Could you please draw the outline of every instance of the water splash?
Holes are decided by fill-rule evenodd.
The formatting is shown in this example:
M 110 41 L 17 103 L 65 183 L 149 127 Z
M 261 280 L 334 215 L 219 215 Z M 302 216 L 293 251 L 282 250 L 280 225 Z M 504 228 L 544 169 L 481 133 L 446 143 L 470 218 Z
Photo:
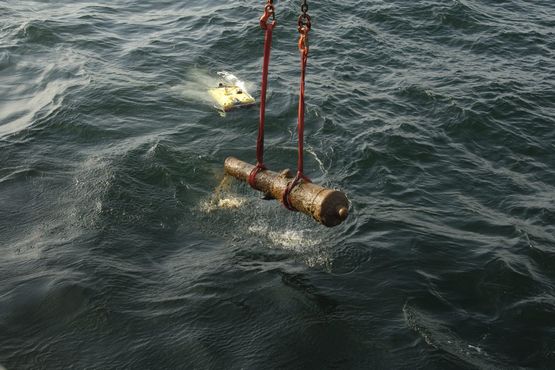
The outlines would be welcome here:
M 194 68 L 189 70 L 185 76 L 183 84 L 173 87 L 172 90 L 176 91 L 185 99 L 191 102 L 199 103 L 212 106 L 214 103 L 208 92 L 209 88 L 217 86 L 219 79 L 210 74 L 205 70 Z
M 240 79 L 230 72 L 226 71 L 221 71 L 216 73 L 227 83 L 237 86 L 245 92 L 249 92 L 253 87 L 254 89 L 254 84 L 250 82 L 246 81 Z
M 292 252 L 299 257 L 308 267 L 322 267 L 331 270 L 333 260 L 331 252 L 328 249 L 322 238 L 316 236 L 316 231 L 309 229 L 297 229 L 293 228 L 288 225 L 271 225 L 262 221 L 257 221 L 246 228 L 253 236 L 267 241 L 269 246 L 273 248 L 285 250 Z
M 238 196 L 231 194 L 230 189 L 232 181 L 231 177 L 225 174 L 220 183 L 216 188 L 210 198 L 202 201 L 201 202 L 199 207 L 202 212 L 206 213 L 210 213 L 218 210 L 225 209 L 236 209 L 242 207 L 246 202 L 246 198 Z
M 270 248 L 292 252 L 296 259 L 299 259 L 309 267 L 323 267 L 331 271 L 332 261 L 332 252 L 322 236 L 321 230 L 308 227 L 303 227 L 304 223 L 294 219 L 299 215 L 292 213 L 287 213 L 285 217 L 275 209 L 275 205 L 251 202 L 248 196 L 237 195 L 237 189 L 234 185 L 234 179 L 226 174 L 209 198 L 202 200 L 199 205 L 200 211 L 206 214 L 214 214 L 220 211 L 229 210 L 233 212 L 227 226 L 237 229 L 247 230 L 245 236 L 250 239 L 259 241 Z M 219 233 L 224 232 L 219 229 Z

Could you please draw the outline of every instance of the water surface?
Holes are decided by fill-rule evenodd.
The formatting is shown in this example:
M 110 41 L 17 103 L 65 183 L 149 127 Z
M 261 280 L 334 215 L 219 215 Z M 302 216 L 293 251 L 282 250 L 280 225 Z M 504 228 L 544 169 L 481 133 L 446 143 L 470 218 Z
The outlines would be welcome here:
M 555 4 L 548 0 L 466 1 L 309 1 L 313 24 L 307 82 L 305 171 L 315 182 L 346 191 L 352 203 L 351 215 L 343 225 L 330 230 L 273 202 L 266 202 L 244 185 L 232 181 L 216 199 L 214 193 L 223 176 L 223 161 L 229 154 L 254 163 L 257 111 L 249 108 L 220 117 L 204 91 L 214 83 L 217 71 L 229 70 L 244 80 L 258 97 L 263 36 L 258 24 L 264 1 L 56 1 L 7 0 L 0 3 L 0 363 L 8 369 L 117 368 L 352 369 L 551 368 L 555 357 L 555 69 L 554 54 Z M 267 165 L 276 170 L 296 165 L 295 131 L 299 69 L 296 26 L 298 2 L 276 1 L 278 24 L 274 37 L 266 131 Z

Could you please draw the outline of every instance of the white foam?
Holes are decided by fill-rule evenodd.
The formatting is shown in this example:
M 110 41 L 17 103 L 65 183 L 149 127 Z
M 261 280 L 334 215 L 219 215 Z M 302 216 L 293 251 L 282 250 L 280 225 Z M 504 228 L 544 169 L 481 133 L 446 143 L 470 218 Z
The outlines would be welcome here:
M 204 104 L 212 105 L 213 101 L 208 92 L 209 88 L 217 86 L 219 80 L 204 70 L 200 69 L 191 69 L 185 76 L 183 84 L 173 87 L 172 90 L 179 92 L 181 96 L 187 100 Z
M 246 198 L 234 196 L 226 196 L 221 198 L 214 195 L 212 198 L 202 201 L 199 206 L 200 210 L 205 213 L 210 213 L 218 210 L 227 209 L 236 209 L 242 207 L 246 202 Z
M 247 84 L 245 81 L 241 80 L 233 74 L 231 72 L 223 71 L 219 71 L 221 72 L 217 72 L 217 73 L 224 81 L 236 86 L 243 90 L 244 92 L 248 92 Z
M 274 228 L 259 221 L 249 226 L 247 230 L 256 236 L 267 239 L 270 243 L 271 247 L 284 250 L 290 251 L 298 255 L 305 264 L 310 267 L 325 267 L 330 268 L 332 263 L 331 255 L 327 249 L 323 247 L 324 243 L 323 239 L 311 235 L 315 234 L 311 230 L 284 228 Z

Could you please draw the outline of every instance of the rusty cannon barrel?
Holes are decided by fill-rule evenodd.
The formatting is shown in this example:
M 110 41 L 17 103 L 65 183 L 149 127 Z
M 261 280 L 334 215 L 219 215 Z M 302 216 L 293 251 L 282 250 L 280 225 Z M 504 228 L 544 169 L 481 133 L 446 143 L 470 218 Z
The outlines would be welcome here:
M 349 202 L 345 194 L 339 191 L 325 188 L 315 184 L 307 182 L 302 182 L 290 192 L 290 203 L 297 210 L 311 216 L 317 221 L 326 226 L 331 227 L 338 225 L 348 217 Z M 292 179 L 288 170 L 279 173 L 267 170 L 258 173 L 255 179 L 254 187 L 271 198 L 281 200 L 288 184 Z M 225 171 L 228 175 L 232 176 L 241 181 L 247 182 L 250 174 L 255 166 L 233 157 L 228 157 L 225 161 Z

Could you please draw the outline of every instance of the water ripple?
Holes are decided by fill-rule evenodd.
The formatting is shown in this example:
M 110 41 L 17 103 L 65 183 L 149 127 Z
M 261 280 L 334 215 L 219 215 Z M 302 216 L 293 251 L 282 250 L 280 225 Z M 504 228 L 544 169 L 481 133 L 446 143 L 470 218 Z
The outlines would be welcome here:
M 496 3 L 466 0 L 309 2 L 313 23 L 307 81 L 305 170 L 315 182 L 345 190 L 352 203 L 350 219 L 335 229 L 322 228 L 303 215 L 289 212 L 276 202 L 261 201 L 253 190 L 236 182 L 221 184 L 223 160 L 230 155 L 253 161 L 258 114 L 255 107 L 219 116 L 205 90 L 217 83 L 217 71 L 229 70 L 247 82 L 248 90 L 258 97 L 263 35 L 258 23 L 263 5 L 252 2 L 163 1 L 57 2 L 7 0 L 0 5 L 0 235 L 3 260 L 0 271 L 0 363 L 8 368 L 182 368 L 261 368 L 270 363 L 279 368 L 550 368 L 555 356 L 553 333 L 555 250 L 554 74 L 553 1 L 508 0 Z M 299 62 L 296 25 L 298 9 L 294 2 L 276 2 L 278 24 L 274 33 L 266 129 L 266 162 L 272 169 L 295 168 Z

